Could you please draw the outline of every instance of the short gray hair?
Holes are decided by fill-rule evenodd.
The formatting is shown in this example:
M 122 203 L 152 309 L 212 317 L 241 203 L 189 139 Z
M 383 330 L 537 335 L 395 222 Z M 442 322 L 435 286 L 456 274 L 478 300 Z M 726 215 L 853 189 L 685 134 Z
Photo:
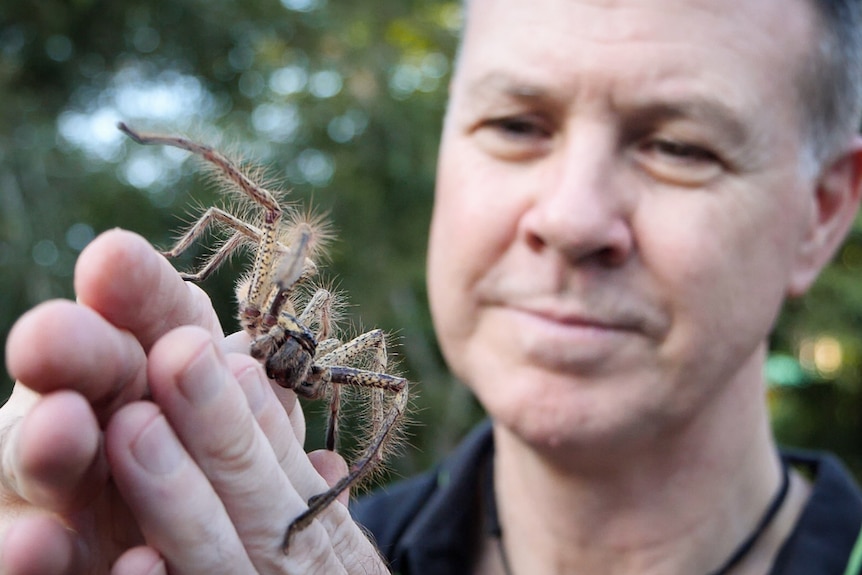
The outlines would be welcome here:
M 818 41 L 809 61 L 803 65 L 799 80 L 800 84 L 800 94 L 814 159 L 819 163 L 829 160 L 859 129 L 862 118 L 862 2 L 858 0 L 808 0 L 821 20 Z

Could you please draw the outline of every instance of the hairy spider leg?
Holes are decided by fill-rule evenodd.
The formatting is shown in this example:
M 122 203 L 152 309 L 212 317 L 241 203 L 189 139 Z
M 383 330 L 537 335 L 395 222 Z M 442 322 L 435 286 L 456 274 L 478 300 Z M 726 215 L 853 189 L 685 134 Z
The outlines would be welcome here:
M 334 338 L 328 339 L 331 331 L 332 321 L 332 308 L 333 296 L 327 289 L 318 289 L 306 306 L 299 318 L 300 323 L 307 326 L 316 325 L 315 337 L 317 341 L 325 344 L 325 349 L 330 350 L 341 346 L 341 342 Z M 338 386 L 332 386 L 321 380 L 318 387 L 329 387 L 329 410 L 326 428 L 325 445 L 328 450 L 335 452 L 337 445 L 339 422 L 338 418 L 340 406 L 340 390 Z M 319 389 L 317 393 L 324 394 L 324 389 Z M 318 354 L 321 350 L 319 342 L 318 347 Z
M 307 326 L 317 325 L 317 329 L 314 333 L 319 345 L 323 342 L 334 341 L 329 339 L 332 327 L 332 309 L 333 295 L 329 290 L 319 288 L 307 303 L 305 308 L 298 318 L 299 322 Z
M 318 384 L 320 388 L 330 387 L 334 398 L 330 404 L 330 424 L 327 431 L 327 449 L 334 450 L 335 446 L 339 411 L 339 390 L 342 385 L 358 386 L 371 390 L 373 395 L 380 395 L 379 403 L 372 403 L 373 439 L 352 467 L 349 473 L 330 489 L 309 499 L 308 508 L 289 525 L 283 541 L 283 549 L 286 554 L 293 534 L 305 528 L 329 505 L 343 492 L 357 483 L 374 469 L 382 459 L 385 448 L 406 409 L 408 397 L 408 382 L 404 378 L 384 373 L 388 362 L 384 330 L 376 329 L 360 335 L 320 357 L 318 364 L 321 368 Z M 375 352 L 370 369 L 366 370 L 347 366 L 369 351 Z M 388 411 L 383 410 L 383 397 L 392 393 L 396 394 Z
M 298 321 L 292 317 L 293 307 L 290 297 L 295 286 L 302 276 L 306 268 L 305 263 L 307 259 L 306 255 L 308 250 L 311 232 L 307 225 L 302 225 L 299 230 L 299 239 L 282 258 L 274 275 L 274 281 L 268 277 L 266 283 L 271 284 L 268 290 L 259 290 L 267 296 L 272 295 L 269 299 L 268 308 L 262 319 L 261 330 L 264 334 L 277 324 L 286 306 L 289 319 L 293 322 Z M 276 255 L 277 245 L 274 241 L 271 254 L 266 261 L 266 269 L 270 275 Z M 253 274 L 251 281 L 253 286 L 255 279 Z M 259 256 L 263 248 L 258 251 Z M 253 297 L 249 295 L 249 300 Z
M 262 233 L 260 229 L 250 224 L 221 208 L 211 207 L 185 232 L 170 250 L 162 251 L 162 255 L 169 258 L 176 258 L 184 252 L 205 232 L 206 228 L 214 223 L 234 230 L 234 234 L 227 240 L 208 258 L 197 272 L 179 272 L 183 280 L 199 282 L 205 280 L 211 275 L 238 249 L 244 245 L 252 245 L 256 246 L 261 242 Z M 311 259 L 306 258 L 305 263 L 304 273 L 309 276 L 313 275 L 317 267 Z M 279 240 L 276 244 L 276 251 L 280 254 L 287 254 L 291 249 Z
M 308 502 L 308 508 L 291 522 L 286 531 L 283 539 L 282 550 L 287 555 L 289 546 L 293 534 L 308 527 L 319 514 L 337 499 L 339 495 L 359 481 L 375 467 L 386 443 L 389 439 L 406 409 L 408 398 L 408 383 L 406 379 L 387 374 L 371 372 L 354 368 L 335 366 L 329 368 L 332 383 L 370 387 L 396 393 L 392 405 L 381 424 L 380 431 L 374 438 L 351 468 L 349 473 L 328 490 L 311 497 Z
M 367 371 L 371 373 L 385 373 L 388 366 L 388 357 L 386 347 L 385 331 L 379 329 L 375 329 L 360 335 L 352 340 L 329 352 L 321 354 L 318 363 L 323 366 L 348 366 L 354 364 L 356 359 L 371 349 L 374 353 L 373 360 Z M 384 410 L 385 392 L 377 386 L 363 386 L 371 388 L 371 410 L 372 436 L 376 437 L 380 431 Z M 332 401 L 326 448 L 333 451 L 337 442 L 337 430 L 329 428 L 336 426 L 339 408 L 339 403 Z M 332 387 L 334 396 L 339 396 L 338 385 Z
M 162 251 L 163 255 L 169 258 L 175 258 L 187 250 L 205 231 L 207 227 L 214 223 L 223 225 L 235 230 L 233 235 L 219 247 L 217 251 L 211 256 L 207 260 L 197 272 L 189 273 L 181 272 L 181 276 L 188 281 L 202 281 L 206 279 L 228 259 L 232 253 L 247 242 L 259 243 L 261 235 L 260 230 L 221 208 L 211 207 L 183 234 L 170 250 Z
M 240 313 L 242 325 L 257 326 L 266 300 L 269 294 L 265 286 L 268 282 L 268 274 L 278 253 L 276 232 L 282 217 L 282 210 L 273 194 L 255 183 L 225 157 L 213 148 L 199 144 L 182 137 L 147 134 L 140 133 L 121 122 L 117 127 L 138 143 L 145 145 L 166 145 L 186 150 L 199 156 L 217 168 L 225 178 L 234 183 L 243 192 L 265 210 L 260 233 L 260 241 L 253 266 L 246 300 L 243 304 Z
M 319 290 L 307 305 L 300 319 L 294 317 L 293 291 L 298 282 L 317 268 L 307 257 L 312 230 L 309 224 L 304 223 L 297 226 L 299 238 L 281 259 L 278 269 L 274 274 L 275 281 L 270 283 L 268 306 L 254 324 L 243 323 L 243 327 L 254 337 L 251 346 L 252 357 L 265 361 L 268 375 L 281 385 L 293 389 L 305 397 L 316 398 L 322 394 L 319 380 L 299 381 L 287 380 L 282 377 L 301 364 L 310 364 L 316 352 L 317 339 L 302 318 L 313 317 L 320 333 L 329 334 L 331 316 L 325 303 L 331 301 L 331 295 L 325 290 Z M 291 339 L 301 346 L 295 351 L 306 354 L 305 358 L 284 353 L 281 348 Z M 309 368 L 303 366 L 303 373 Z M 282 369 L 289 370 L 283 373 Z

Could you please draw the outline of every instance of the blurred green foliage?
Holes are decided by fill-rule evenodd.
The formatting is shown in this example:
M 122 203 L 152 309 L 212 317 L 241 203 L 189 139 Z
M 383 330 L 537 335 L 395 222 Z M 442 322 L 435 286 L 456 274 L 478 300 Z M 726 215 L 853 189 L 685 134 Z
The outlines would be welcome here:
M 143 130 L 185 134 L 268 167 L 272 176 L 294 190 L 290 197 L 329 212 L 339 234 L 327 270 L 351 299 L 350 321 L 359 326 L 380 326 L 395 333 L 403 372 L 418 383 L 408 451 L 392 465 L 396 475 L 408 475 L 431 464 L 483 415 L 473 398 L 447 374 L 434 339 L 425 294 L 424 253 L 439 130 L 460 20 L 459 2 L 438 0 L 246 0 L 240 3 L 217 0 L 41 0 L 33 2 L 0 1 L 0 238 L 0 339 L 25 310 L 48 298 L 72 298 L 72 271 L 77 254 L 98 232 L 117 226 L 136 231 L 165 248 L 194 205 L 212 205 L 218 195 L 187 155 L 130 143 L 114 127 L 119 119 Z M 862 225 L 809 297 L 792 304 L 782 318 L 774 342 L 771 397 L 777 434 L 789 443 L 837 450 L 857 472 L 862 472 L 862 384 L 862 291 L 856 287 L 862 265 Z M 237 260 L 203 285 L 216 301 L 226 330 L 234 329 L 232 284 L 244 262 Z M 839 342 L 839 365 L 818 363 L 817 343 Z M 178 262 L 185 269 L 193 264 L 193 255 Z M 320 429 L 316 418 L 309 429 L 312 438 Z M 4 373 L 2 396 L 12 384 Z

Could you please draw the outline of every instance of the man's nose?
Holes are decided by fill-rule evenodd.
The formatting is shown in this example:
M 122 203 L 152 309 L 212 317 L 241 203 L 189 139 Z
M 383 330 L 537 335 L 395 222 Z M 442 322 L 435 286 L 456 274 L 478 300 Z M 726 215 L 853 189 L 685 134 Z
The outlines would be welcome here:
M 629 258 L 636 246 L 631 223 L 635 199 L 634 190 L 626 187 L 625 161 L 606 128 L 598 127 L 591 130 L 586 128 L 563 138 L 550 156 L 543 160 L 539 175 L 542 181 L 536 183 L 533 203 L 522 219 L 520 232 L 533 250 L 555 250 L 573 263 L 589 259 L 606 266 L 621 265 Z

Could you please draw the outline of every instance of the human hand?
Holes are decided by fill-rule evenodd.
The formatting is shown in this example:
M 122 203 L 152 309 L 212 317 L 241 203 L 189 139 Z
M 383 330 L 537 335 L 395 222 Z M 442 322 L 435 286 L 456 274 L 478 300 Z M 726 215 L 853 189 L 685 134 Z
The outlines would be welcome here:
M 0 524 L 7 528 L 0 565 L 5 573 L 107 573 L 117 556 L 123 557 L 115 568 L 119 574 L 157 556 L 155 548 L 138 546 L 144 541 L 137 517 L 132 515 L 110 478 L 105 444 L 117 445 L 103 434 L 106 422 L 118 411 L 125 413 L 110 429 L 129 430 L 126 416 L 155 406 L 137 401 L 147 394 L 146 353 L 161 336 L 179 325 L 197 325 L 227 352 L 239 342 L 223 338 L 209 299 L 195 286 L 181 281 L 170 265 L 139 237 L 117 230 L 101 236 L 81 254 L 74 279 L 79 302 L 46 302 L 21 318 L 10 334 L 7 347 L 8 372 L 21 381 L 0 415 Z M 301 410 L 293 410 L 301 441 Z M 292 394 L 286 395 L 287 409 L 291 409 Z
M 81 255 L 76 265 L 75 288 L 79 302 L 49 301 L 22 316 L 8 335 L 6 360 L 8 372 L 18 380 L 14 392 L 0 412 L 0 522 L 5 532 L 16 519 L 20 519 L 4 537 L 3 564 L 12 573 L 17 548 L 31 566 L 53 560 L 74 566 L 73 571 L 105 572 L 116 551 L 141 539 L 110 482 L 102 429 L 113 413 L 123 405 L 147 394 L 146 353 L 152 344 L 172 327 L 188 324 L 204 326 L 216 338 L 222 331 L 207 297 L 195 286 L 184 284 L 166 261 L 141 238 L 127 232 L 113 231 L 100 236 Z M 67 527 L 78 531 L 74 539 Z
M 155 402 L 135 402 L 117 411 L 107 430 L 107 452 L 116 481 L 138 521 L 149 547 L 132 549 L 120 557 L 113 570 L 116 575 L 142 575 L 152 573 L 179 575 L 253 573 L 269 574 L 282 573 L 387 573 L 375 549 L 349 515 L 344 500 L 329 507 L 309 527 L 293 535 L 288 555 L 281 550 L 287 525 L 305 509 L 308 498 L 329 488 L 320 471 L 333 483 L 347 473 L 343 460 L 330 453 L 316 452 L 317 471 L 303 450 L 301 442 L 302 424 L 292 425 L 276 394 L 292 393 L 271 387 L 259 364 L 246 355 L 222 354 L 207 332 L 199 328 L 188 327 L 174 330 L 157 343 L 150 352 L 149 382 Z

